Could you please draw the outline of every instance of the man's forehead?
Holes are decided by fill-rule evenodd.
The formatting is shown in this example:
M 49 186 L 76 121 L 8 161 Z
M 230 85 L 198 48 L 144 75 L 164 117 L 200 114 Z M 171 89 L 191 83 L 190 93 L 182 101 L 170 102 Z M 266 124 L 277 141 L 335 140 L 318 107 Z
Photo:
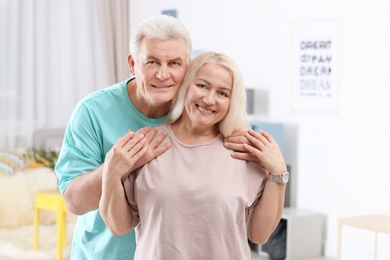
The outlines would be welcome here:
M 170 60 L 183 60 L 187 58 L 187 47 L 183 39 L 157 40 L 159 39 L 144 39 L 146 44 L 142 44 L 140 51 L 145 58 L 150 58 Z

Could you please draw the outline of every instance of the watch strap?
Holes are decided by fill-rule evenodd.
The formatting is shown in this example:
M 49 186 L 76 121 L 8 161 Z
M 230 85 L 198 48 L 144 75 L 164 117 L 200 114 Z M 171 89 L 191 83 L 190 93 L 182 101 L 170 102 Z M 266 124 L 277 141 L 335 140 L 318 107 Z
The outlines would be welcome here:
M 276 175 L 268 174 L 268 180 L 274 182 L 278 183 L 285 184 L 288 182 L 289 178 L 289 172 L 286 171 L 279 175 Z

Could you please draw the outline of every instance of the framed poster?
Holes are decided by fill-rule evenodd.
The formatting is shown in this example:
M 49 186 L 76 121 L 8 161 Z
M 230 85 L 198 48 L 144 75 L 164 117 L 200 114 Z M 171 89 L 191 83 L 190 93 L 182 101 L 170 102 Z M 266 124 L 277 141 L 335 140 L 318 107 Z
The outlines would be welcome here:
M 292 65 L 291 76 L 291 110 L 294 112 L 313 112 L 338 113 L 340 104 L 340 78 L 341 24 L 341 18 L 336 17 L 334 18 L 316 18 L 296 19 L 291 22 L 291 61 Z

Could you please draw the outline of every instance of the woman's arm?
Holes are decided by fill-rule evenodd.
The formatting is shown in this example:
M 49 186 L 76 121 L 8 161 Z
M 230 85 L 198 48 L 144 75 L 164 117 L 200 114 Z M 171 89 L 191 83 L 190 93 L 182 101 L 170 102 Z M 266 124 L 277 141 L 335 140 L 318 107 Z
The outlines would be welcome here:
M 241 132 L 241 134 L 236 136 L 235 139 L 242 143 L 236 143 L 234 147 L 239 148 L 245 153 L 233 153 L 232 156 L 241 159 L 256 161 L 264 169 L 266 173 L 277 175 L 281 174 L 287 170 L 284 158 L 278 144 L 271 135 L 263 131 L 257 132 L 253 130 L 249 130 L 246 132 Z M 267 181 L 264 188 L 261 196 L 253 212 L 251 227 L 249 236 L 252 242 L 260 244 L 266 243 L 268 239 L 275 229 L 281 218 L 283 211 L 286 185 L 284 184 Z
M 255 207 L 252 218 L 251 231 L 249 235 L 251 241 L 255 243 L 261 244 L 265 244 L 279 223 L 283 212 L 284 202 L 284 197 L 286 185 L 269 181 L 267 181 L 264 188 L 263 193 L 258 203 Z

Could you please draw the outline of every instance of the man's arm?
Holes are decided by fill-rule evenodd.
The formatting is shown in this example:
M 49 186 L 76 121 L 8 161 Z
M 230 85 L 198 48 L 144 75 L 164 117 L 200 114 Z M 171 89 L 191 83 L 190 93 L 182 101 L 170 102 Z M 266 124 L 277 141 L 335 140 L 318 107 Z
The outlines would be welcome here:
M 126 199 L 124 187 L 122 185 L 122 180 L 123 175 L 121 171 L 117 170 L 123 167 L 131 168 L 144 154 L 147 150 L 147 146 L 145 146 L 146 139 L 142 133 L 139 137 L 131 138 L 132 136 L 128 135 L 120 139 L 118 143 L 113 146 L 111 150 L 107 153 L 106 160 L 116 161 L 116 157 L 122 157 L 122 155 L 126 155 L 126 165 L 111 165 L 107 163 L 104 166 L 102 176 L 102 193 L 99 205 L 100 214 L 109 229 L 113 235 L 121 235 L 130 231 L 132 227 L 132 218 L 129 206 Z
M 110 231 L 114 236 L 122 235 L 128 232 L 133 228 L 132 223 L 132 217 L 129 204 L 127 202 L 124 188 L 120 179 L 121 178 L 112 178 L 108 176 L 103 175 L 102 191 L 102 195 L 100 200 L 99 209 L 102 218 L 106 224 Z
M 118 174 L 122 176 L 122 181 L 134 170 L 142 166 L 166 151 L 170 147 L 169 142 L 159 147 L 159 146 L 166 136 L 166 133 L 162 133 L 156 136 L 157 130 L 149 127 L 144 127 L 135 133 L 131 132 L 120 138 L 114 146 L 121 142 L 125 145 L 129 145 L 131 141 L 145 139 L 146 150 L 142 157 L 134 163 L 135 162 L 131 160 L 133 155 L 130 148 L 128 151 L 117 154 L 114 157 L 106 156 L 105 162 L 96 169 L 88 173 L 83 174 L 73 179 L 63 193 L 64 200 L 68 210 L 72 213 L 77 215 L 81 215 L 93 210 L 98 209 L 100 200 L 102 193 L 102 180 L 103 168 L 113 174 Z M 112 149 L 106 154 L 108 155 Z
M 102 175 L 103 163 L 100 167 L 93 171 L 79 176 L 72 180 L 62 195 L 63 195 L 67 209 L 72 213 L 76 215 L 81 215 L 93 210 L 96 210 L 98 207 L 101 194 L 102 180 Z

